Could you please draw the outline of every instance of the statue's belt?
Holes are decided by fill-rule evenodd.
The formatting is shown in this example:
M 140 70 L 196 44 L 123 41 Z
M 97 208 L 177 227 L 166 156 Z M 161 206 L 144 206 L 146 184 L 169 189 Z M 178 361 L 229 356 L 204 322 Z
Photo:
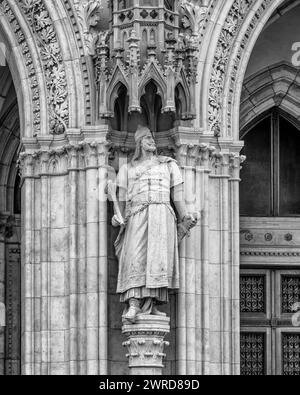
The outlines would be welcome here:
M 173 209 L 170 204 L 170 201 L 156 200 L 152 200 L 150 199 L 146 202 L 132 202 L 127 206 L 126 211 L 126 220 L 135 215 L 142 212 L 152 205 L 165 205 L 169 209 L 175 220 L 176 220 L 176 215 Z

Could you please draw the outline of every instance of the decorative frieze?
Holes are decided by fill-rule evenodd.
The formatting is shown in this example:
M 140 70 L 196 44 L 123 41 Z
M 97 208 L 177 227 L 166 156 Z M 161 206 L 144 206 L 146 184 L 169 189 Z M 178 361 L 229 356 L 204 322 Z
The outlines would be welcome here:
M 40 52 L 41 59 L 44 67 L 44 73 L 46 81 L 48 106 L 49 110 L 50 126 L 50 132 L 54 134 L 63 134 L 68 127 L 69 117 L 68 98 L 68 94 L 66 77 L 66 73 L 56 32 L 51 18 L 43 0 L 20 0 L 20 4 L 36 39 Z
M 39 177 L 42 175 L 63 175 L 72 170 L 78 170 L 88 168 L 106 166 L 110 144 L 105 139 L 97 142 L 81 142 L 77 144 L 69 144 L 59 148 L 50 150 L 38 150 L 31 152 L 25 152 L 20 154 L 19 160 L 18 164 L 23 178 Z
M 284 251 L 272 250 L 242 250 L 241 252 L 241 256 L 245 256 L 262 257 L 300 257 L 300 252 L 298 251 L 290 251 L 282 250 Z

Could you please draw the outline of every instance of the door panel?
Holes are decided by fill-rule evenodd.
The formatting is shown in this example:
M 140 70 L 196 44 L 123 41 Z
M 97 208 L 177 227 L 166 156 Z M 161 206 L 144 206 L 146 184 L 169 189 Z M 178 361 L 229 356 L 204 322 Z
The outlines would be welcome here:
M 242 327 L 241 332 L 241 375 L 246 376 L 257 376 L 270 375 L 272 370 L 271 361 L 269 358 L 271 351 L 271 332 L 269 328 L 265 327 L 253 328 L 255 327 Z
M 274 270 L 249 269 L 241 271 L 241 375 L 300 375 L 300 327 L 293 326 L 293 317 L 300 301 L 300 270 Z

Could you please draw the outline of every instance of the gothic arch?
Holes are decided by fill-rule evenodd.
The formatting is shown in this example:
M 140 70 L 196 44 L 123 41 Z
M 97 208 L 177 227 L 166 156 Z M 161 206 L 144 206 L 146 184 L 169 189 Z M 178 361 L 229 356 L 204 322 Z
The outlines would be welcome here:
M 240 126 L 242 130 L 257 117 L 273 107 L 276 107 L 289 114 L 294 118 L 299 120 L 299 103 L 300 81 L 298 77 L 298 70 L 290 64 L 285 63 L 281 63 L 267 68 L 256 74 L 247 78 L 244 83 L 241 102 L 240 119 Z
M 200 95 L 201 99 L 199 124 L 205 129 L 207 134 L 238 140 L 239 132 L 239 117 L 240 101 L 245 73 L 254 46 L 260 34 L 278 7 L 283 4 L 285 0 L 257 0 L 253 2 L 242 0 L 224 0 L 219 2 L 213 1 L 210 7 L 211 18 L 219 21 L 212 26 L 208 26 L 203 41 L 210 44 L 202 44 L 200 60 L 205 58 L 205 63 L 198 66 L 202 75 Z
M 42 135 L 57 135 L 66 133 L 69 129 L 82 127 L 92 122 L 95 117 L 95 109 L 93 104 L 95 95 L 92 82 L 93 74 L 93 67 L 91 58 L 87 55 L 83 31 L 77 19 L 77 13 L 72 3 L 67 0 L 60 0 L 61 5 L 58 7 L 56 2 L 40 0 L 30 3 L 22 1 L 3 0 L 0 5 L 1 9 L 0 24 L 0 35 L 5 47 L 6 57 L 17 90 L 22 136 L 31 137 Z

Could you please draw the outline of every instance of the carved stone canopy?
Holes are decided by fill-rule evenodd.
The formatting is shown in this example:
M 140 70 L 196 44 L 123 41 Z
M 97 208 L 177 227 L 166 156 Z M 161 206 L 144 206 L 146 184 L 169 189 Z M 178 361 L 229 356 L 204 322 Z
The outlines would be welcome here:
M 113 0 L 112 5 L 112 22 L 110 30 L 101 34 L 98 38 L 95 61 L 98 92 L 98 106 L 100 118 L 115 118 L 115 107 L 121 91 L 125 91 L 127 113 L 143 113 L 143 107 L 142 102 L 147 94 L 147 88 L 151 82 L 156 87 L 156 94 L 160 97 L 161 103 L 160 113 L 177 114 L 177 119 L 188 120 L 195 119 L 195 88 L 197 76 L 197 46 L 193 35 L 188 36 L 184 39 L 180 32 L 179 0 L 171 2 L 156 0 L 150 5 L 141 0 L 133 2 Z

